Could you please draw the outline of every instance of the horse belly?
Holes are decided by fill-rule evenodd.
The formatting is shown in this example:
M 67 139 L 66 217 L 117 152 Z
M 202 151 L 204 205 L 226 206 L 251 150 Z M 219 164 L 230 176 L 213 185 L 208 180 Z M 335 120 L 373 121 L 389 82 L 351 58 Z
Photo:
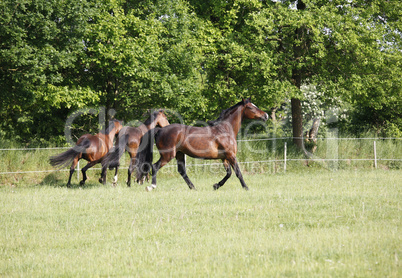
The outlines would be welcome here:
M 189 138 L 183 142 L 179 148 L 178 146 L 178 151 L 180 151 L 192 157 L 197 158 L 208 159 L 212 159 L 221 158 L 222 155 L 218 148 L 218 146 L 214 139 L 210 140 L 209 138 Z

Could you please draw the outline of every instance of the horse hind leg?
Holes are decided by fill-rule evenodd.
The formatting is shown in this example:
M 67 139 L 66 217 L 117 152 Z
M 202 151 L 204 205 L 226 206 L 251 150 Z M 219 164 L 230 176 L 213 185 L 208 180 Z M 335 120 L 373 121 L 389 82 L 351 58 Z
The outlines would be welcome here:
M 107 170 L 108 166 L 107 165 L 103 165 L 102 168 L 101 176 L 98 181 L 104 185 L 105 185 L 107 180 L 106 178 L 107 174 Z M 115 167 L 115 174 L 113 179 L 112 186 L 116 186 L 117 184 L 117 179 L 118 167 L 119 166 Z
M 161 158 L 154 164 L 152 166 L 152 183 L 151 185 L 146 187 L 146 191 L 151 191 L 154 189 L 156 189 L 156 179 L 157 173 L 159 170 L 161 168 L 169 162 L 174 156 L 174 155 L 163 153 L 162 155 L 161 153 Z
M 231 167 L 228 160 L 224 159 L 226 160 L 223 160 L 224 168 L 225 166 L 226 173 L 225 177 L 219 182 L 218 183 L 213 185 L 214 190 L 216 190 L 218 189 L 225 184 L 225 183 L 230 177 L 232 173 Z
M 68 181 L 66 186 L 69 187 L 71 186 L 71 179 L 77 165 L 79 160 L 78 156 L 75 158 L 74 159 L 70 168 L 70 172 Z
M 156 189 L 156 177 L 158 170 L 163 166 L 161 166 L 162 164 L 161 159 L 162 161 L 162 156 L 156 163 L 152 165 L 152 182 L 150 186 L 148 186 L 145 188 L 147 192 L 154 190 L 152 189 Z
M 185 157 L 184 153 L 180 152 L 177 152 L 176 157 L 178 167 L 178 171 L 185 181 L 191 190 L 192 189 L 196 189 L 192 182 L 190 180 L 188 176 L 187 176 L 185 164 Z
M 85 167 L 83 167 L 81 171 L 82 171 L 83 178 L 80 182 L 80 186 L 82 186 L 86 183 L 85 182 L 87 179 L 86 171 L 90 168 L 94 166 L 97 162 L 95 161 L 91 161 L 93 162 L 89 162 Z

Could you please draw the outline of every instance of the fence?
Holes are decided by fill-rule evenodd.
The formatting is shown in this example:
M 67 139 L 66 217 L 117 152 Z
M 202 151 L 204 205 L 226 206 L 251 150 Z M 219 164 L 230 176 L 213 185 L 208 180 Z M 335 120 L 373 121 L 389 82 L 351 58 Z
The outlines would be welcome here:
M 402 149 L 399 145 L 401 138 L 318 138 L 318 144 L 320 149 L 324 144 L 321 142 L 326 142 L 326 153 L 311 154 L 308 158 L 289 156 L 288 142 L 294 138 L 290 137 L 282 137 L 280 138 L 270 138 L 248 139 L 238 140 L 239 151 L 238 156 L 239 164 L 245 166 L 252 164 L 265 164 L 280 163 L 281 171 L 286 172 L 289 163 L 296 161 L 304 161 L 321 163 L 323 165 L 326 163 L 338 163 L 344 161 L 349 163 L 356 162 L 369 161 L 373 163 L 374 168 L 378 168 L 380 162 L 391 162 L 398 163 L 397 167 L 399 170 L 402 154 Z M 373 154 L 369 157 L 357 158 L 356 156 L 352 157 L 343 157 L 339 150 L 340 142 L 343 141 L 357 141 L 370 142 L 371 149 L 364 152 Z M 11 170 L 0 163 L 0 177 L 6 175 L 20 175 L 36 173 L 51 173 L 58 170 L 52 169 L 28 170 L 19 169 Z M 59 148 L 16 148 L 0 149 L 0 156 L 6 152 L 37 152 L 61 150 L 69 149 L 66 147 L 61 147 Z M 221 162 L 198 163 L 191 159 L 187 163 L 187 167 L 201 167 L 222 166 Z M 392 142 L 392 149 L 388 146 L 385 152 L 392 157 L 384 157 L 384 151 L 379 155 L 377 142 Z M 47 162 L 48 155 L 39 160 L 43 169 L 50 166 Z M 247 156 L 247 148 L 250 148 L 251 143 L 254 152 L 260 153 L 253 156 Z M 76 169 L 78 179 L 79 179 L 80 165 L 79 163 Z M 164 168 L 177 167 L 172 164 L 167 164 Z M 99 166 L 88 169 L 91 170 L 100 170 Z M 69 171 L 69 169 L 62 169 L 58 171 Z M 8 158 L 10 165 L 13 158 Z M 119 169 L 126 169 L 129 167 L 122 167 Z M 271 158 L 265 154 L 270 153 Z M 37 165 L 32 165 L 31 168 L 35 167 Z M 283 142 L 283 144 L 278 144 L 278 142 Z M 332 168 L 338 168 L 334 165 Z M 267 145 L 271 142 L 271 146 Z M 265 155 L 258 155 L 262 153 Z M 367 149 L 367 143 L 365 147 Z

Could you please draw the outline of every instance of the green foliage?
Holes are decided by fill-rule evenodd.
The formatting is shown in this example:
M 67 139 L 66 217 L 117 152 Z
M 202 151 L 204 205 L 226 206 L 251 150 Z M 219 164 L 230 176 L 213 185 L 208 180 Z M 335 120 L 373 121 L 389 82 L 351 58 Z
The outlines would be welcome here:
M 74 84 L 79 70 L 77 65 L 83 49 L 82 38 L 85 32 L 85 23 L 90 13 L 90 8 L 86 1 L 54 1 L 38 0 L 34 1 L 20 0 L 16 1 L 6 0 L 0 3 L 1 14 L 0 19 L 0 88 L 2 101 L 0 105 L 0 116 L 2 120 L 0 124 L 0 129 L 6 137 L 13 137 L 21 141 L 28 141 L 34 138 L 49 138 L 60 135 L 60 129 L 46 131 L 46 127 L 55 124 L 60 125 L 64 119 L 60 115 L 65 115 L 57 104 L 51 112 L 56 115 L 43 115 L 43 112 L 49 113 L 49 101 L 41 102 L 41 92 L 48 91 L 49 86 L 56 93 L 55 87 L 61 86 L 61 90 Z M 51 99 L 58 99 L 55 94 Z M 75 108 L 74 104 L 67 105 Z
M 4 0 L 0 4 L 0 86 L 1 92 L 0 115 L 3 120 L 0 124 L 0 136 L 25 142 L 62 137 L 63 123 L 75 110 L 85 107 L 103 107 L 116 110 L 116 117 L 126 121 L 141 120 L 149 108 L 167 108 L 180 113 L 188 124 L 198 120 L 210 120 L 242 97 L 252 96 L 255 103 L 264 109 L 285 113 L 280 109 L 292 98 L 305 100 L 304 115 L 311 115 L 309 99 L 304 98 L 301 85 L 312 86 L 322 93 L 323 103 L 336 99 L 348 104 L 349 113 L 346 126 L 349 132 L 369 128 L 396 134 L 401 130 L 400 115 L 402 84 L 400 70 L 402 62 L 401 1 L 297 1 L 274 1 L 242 0 L 220 1 L 177 0 L 117 1 L 113 0 L 87 1 Z M 49 130 L 45 127 L 58 125 Z

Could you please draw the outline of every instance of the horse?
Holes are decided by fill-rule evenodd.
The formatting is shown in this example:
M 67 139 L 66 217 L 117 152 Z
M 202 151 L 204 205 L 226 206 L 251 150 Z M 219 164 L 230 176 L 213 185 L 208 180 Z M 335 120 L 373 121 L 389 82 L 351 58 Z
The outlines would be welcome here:
M 113 140 L 115 136 L 122 128 L 122 122 L 118 120 L 112 120 L 108 128 L 94 135 L 86 134 L 81 136 L 74 147 L 58 155 L 50 157 L 50 164 L 53 166 L 59 166 L 62 168 L 68 165 L 72 162 L 70 169 L 70 175 L 67 183 L 67 187 L 70 187 L 71 179 L 78 161 L 82 158 L 88 161 L 88 164 L 81 169 L 83 178 L 80 182 L 80 186 L 84 185 L 87 178 L 86 171 L 98 163 L 102 162 L 105 156 L 113 146 Z
M 190 126 L 179 124 L 174 124 L 158 129 L 148 131 L 148 134 L 144 135 L 136 159 L 137 182 L 141 180 L 145 176 L 152 170 L 152 184 L 146 187 L 147 192 L 156 188 L 156 178 L 158 170 L 168 163 L 171 159 L 176 158 L 178 167 L 178 171 L 191 190 L 195 188 L 186 173 L 185 160 L 185 155 L 196 158 L 207 159 L 221 159 L 226 171 L 226 176 L 216 184 L 213 185 L 214 190 L 220 189 L 231 175 L 233 169 L 241 184 L 244 189 L 249 190 L 243 178 L 236 158 L 237 148 L 237 143 L 236 138 L 244 118 L 251 119 L 259 119 L 265 121 L 268 119 L 268 114 L 261 110 L 251 102 L 251 98 L 247 98 L 221 112 L 220 116 L 215 121 L 209 121 L 207 126 L 200 127 Z M 153 142 L 154 140 L 160 154 L 160 158 L 156 163 L 152 165 L 152 160 Z
M 115 147 L 110 151 L 102 162 L 102 170 L 101 177 L 98 181 L 104 184 L 106 183 L 106 178 L 107 168 L 111 169 L 116 168 L 115 176 L 113 181 L 113 185 L 116 185 L 117 181 L 117 173 L 120 159 L 126 149 L 129 153 L 130 159 L 130 164 L 128 169 L 128 173 L 127 186 L 130 187 L 131 185 L 131 176 L 134 169 L 135 159 L 140 142 L 141 138 L 147 131 L 156 127 L 156 126 L 163 127 L 169 125 L 169 122 L 163 110 L 157 110 L 151 114 L 149 118 L 142 124 L 138 127 L 131 127 L 127 126 L 123 127 L 118 136 L 117 142 Z

